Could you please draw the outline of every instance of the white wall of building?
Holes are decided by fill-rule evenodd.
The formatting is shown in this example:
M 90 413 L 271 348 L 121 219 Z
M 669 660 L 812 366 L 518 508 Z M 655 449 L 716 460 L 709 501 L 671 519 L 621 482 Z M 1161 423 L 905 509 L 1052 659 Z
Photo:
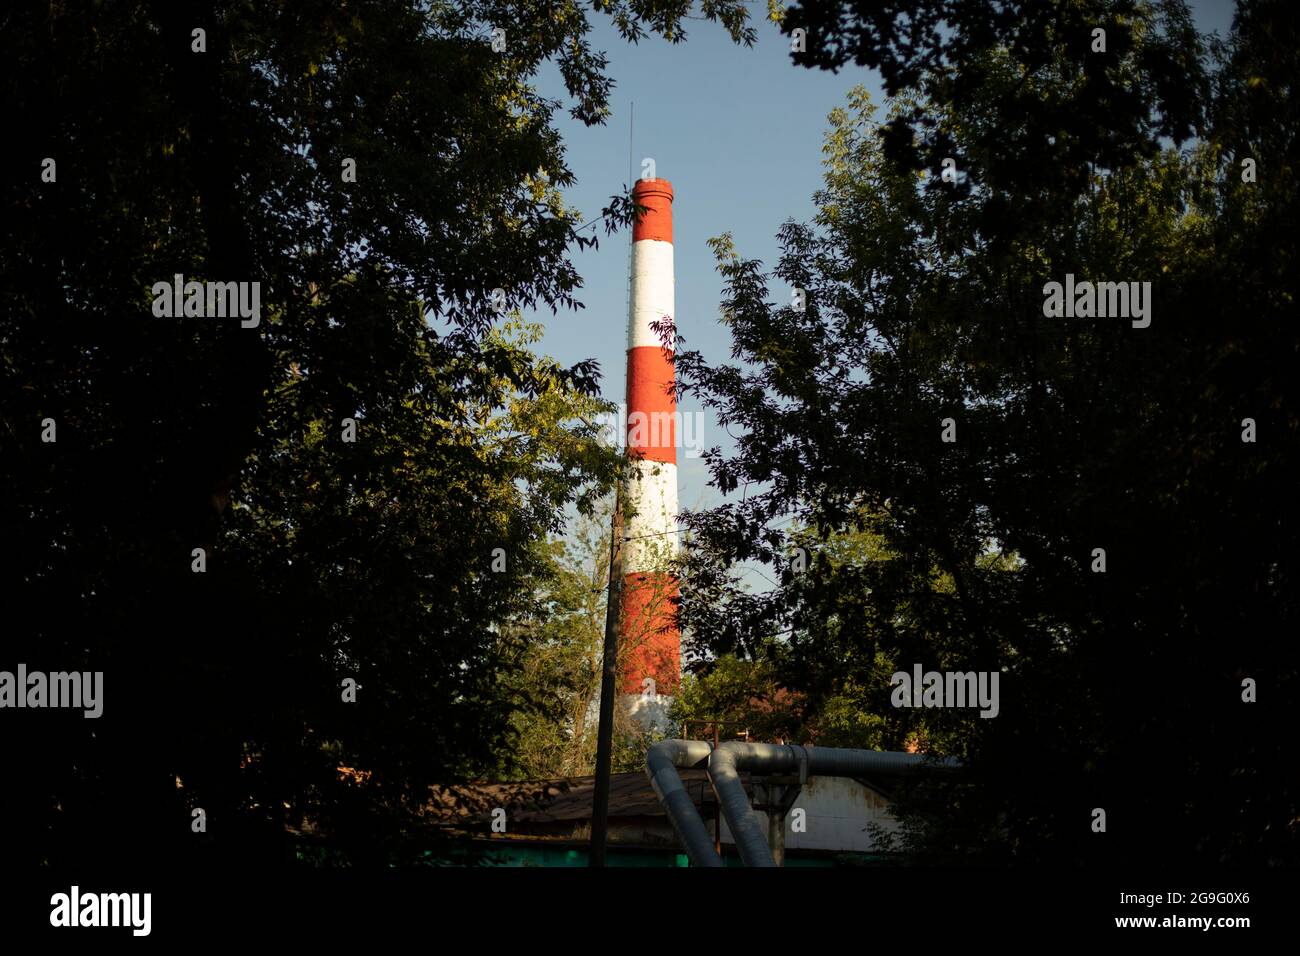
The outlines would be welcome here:
M 892 832 L 897 830 L 900 824 L 888 813 L 888 801 L 879 793 L 849 778 L 813 777 L 805 783 L 786 820 L 785 846 L 787 850 L 810 849 L 844 852 L 871 852 L 877 849 L 866 829 L 869 823 L 875 823 Z M 806 810 L 806 832 L 792 832 L 791 823 L 796 808 Z M 734 845 L 734 841 L 724 819 L 722 826 L 722 841 Z M 767 814 L 757 811 L 765 828 Z

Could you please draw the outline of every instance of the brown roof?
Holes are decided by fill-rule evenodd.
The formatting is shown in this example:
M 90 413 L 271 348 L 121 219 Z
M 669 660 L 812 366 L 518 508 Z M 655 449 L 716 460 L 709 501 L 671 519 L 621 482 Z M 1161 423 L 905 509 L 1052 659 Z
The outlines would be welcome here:
M 493 808 L 505 808 L 510 820 L 520 824 L 591 820 L 595 777 L 585 776 L 550 780 L 509 783 L 479 783 L 430 787 L 431 798 L 425 812 L 436 822 L 447 824 L 471 824 L 490 821 Z M 664 810 L 643 771 L 612 773 L 608 812 L 611 818 L 664 817 Z M 683 770 L 680 777 L 698 807 L 706 800 L 713 801 L 705 770 Z

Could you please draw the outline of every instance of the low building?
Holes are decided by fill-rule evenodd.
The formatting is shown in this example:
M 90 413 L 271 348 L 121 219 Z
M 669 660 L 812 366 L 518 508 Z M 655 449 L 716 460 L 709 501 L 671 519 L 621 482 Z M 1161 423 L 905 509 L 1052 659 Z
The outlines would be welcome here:
M 585 866 L 588 862 L 595 777 L 590 776 L 517 783 L 477 783 L 433 788 L 425 819 L 442 829 L 466 837 L 487 853 L 488 863 L 506 866 Z M 786 821 L 785 866 L 865 865 L 884 861 L 873 835 L 877 827 L 890 832 L 898 826 L 888 811 L 889 799 L 878 782 L 839 778 L 812 778 L 803 785 Z M 687 866 L 687 861 L 663 808 L 643 771 L 612 774 L 608 818 L 607 863 L 612 866 Z M 681 775 L 684 786 L 717 839 L 728 865 L 741 865 L 728 827 L 720 818 L 715 797 L 704 770 L 684 770 Z M 754 782 L 742 775 L 752 802 L 755 797 Z M 755 810 L 764 818 L 761 785 Z

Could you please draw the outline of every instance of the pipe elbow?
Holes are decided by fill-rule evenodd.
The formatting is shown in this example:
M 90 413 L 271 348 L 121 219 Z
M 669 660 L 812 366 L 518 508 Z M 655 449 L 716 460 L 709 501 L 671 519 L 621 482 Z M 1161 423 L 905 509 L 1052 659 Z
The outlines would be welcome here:
M 708 763 L 708 771 L 711 777 L 715 772 L 738 774 L 740 765 L 745 758 L 754 754 L 753 745 L 742 741 L 727 741 L 718 744 L 709 756 Z

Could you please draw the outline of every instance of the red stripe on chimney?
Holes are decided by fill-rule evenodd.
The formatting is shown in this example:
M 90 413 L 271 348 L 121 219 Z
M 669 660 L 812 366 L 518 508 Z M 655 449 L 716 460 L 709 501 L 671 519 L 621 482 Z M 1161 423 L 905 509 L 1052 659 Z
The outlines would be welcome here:
M 625 649 L 622 692 L 626 694 L 641 694 L 645 692 L 644 677 L 654 678 L 656 694 L 674 695 L 680 683 L 680 634 L 676 621 L 676 602 L 679 592 L 679 585 L 675 577 L 666 573 L 631 573 L 625 576 L 622 596 L 623 626 L 620 638 Z
M 662 179 L 638 180 L 633 189 L 633 198 L 636 205 L 647 207 L 647 211 L 641 214 L 634 223 L 633 241 L 648 239 L 672 242 L 672 216 L 671 205 L 674 194 L 671 183 Z
M 675 398 L 669 391 L 674 382 L 673 353 L 656 346 L 644 346 L 628 350 L 627 384 L 628 402 L 627 444 L 629 452 L 648 460 L 676 463 Z

